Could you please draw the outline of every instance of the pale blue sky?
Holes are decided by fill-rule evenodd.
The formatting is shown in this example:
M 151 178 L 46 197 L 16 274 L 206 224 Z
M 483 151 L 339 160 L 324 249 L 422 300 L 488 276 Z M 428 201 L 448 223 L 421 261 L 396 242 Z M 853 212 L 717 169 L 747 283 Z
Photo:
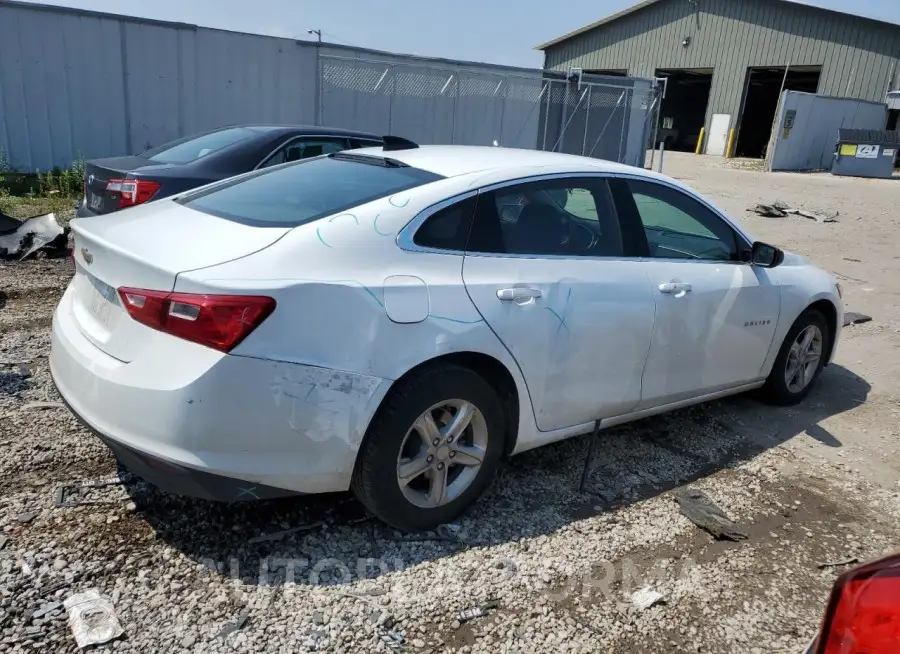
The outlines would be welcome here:
M 523 66 L 540 67 L 543 62 L 542 54 L 532 49 L 537 45 L 634 4 L 635 0 L 256 0 L 154 0 L 142 2 L 124 2 L 120 0 L 53 0 L 43 3 L 190 23 L 204 26 L 309 40 L 308 29 L 322 29 L 324 40 L 410 54 Z M 808 4 L 856 13 L 900 24 L 900 0 L 803 0 Z

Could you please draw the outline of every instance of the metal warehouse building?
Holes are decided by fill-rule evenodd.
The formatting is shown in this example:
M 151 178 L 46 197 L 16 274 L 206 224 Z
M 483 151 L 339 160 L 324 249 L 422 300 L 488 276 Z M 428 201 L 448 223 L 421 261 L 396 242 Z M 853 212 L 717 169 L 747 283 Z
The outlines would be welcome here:
M 628 9 L 539 46 L 545 53 L 545 69 L 574 73 L 665 78 L 665 96 L 661 104 L 659 138 L 677 150 L 694 151 L 703 128 L 702 150 L 709 154 L 763 157 L 782 89 L 884 102 L 900 87 L 900 25 L 804 5 L 788 0 L 645 0 Z M 896 107 L 888 115 L 888 129 L 897 128 Z

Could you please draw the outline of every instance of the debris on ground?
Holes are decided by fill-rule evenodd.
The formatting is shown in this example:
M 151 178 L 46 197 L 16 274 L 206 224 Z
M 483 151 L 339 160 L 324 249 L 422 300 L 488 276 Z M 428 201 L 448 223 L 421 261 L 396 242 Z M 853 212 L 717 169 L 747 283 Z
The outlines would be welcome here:
M 58 487 L 55 492 L 54 503 L 57 508 L 70 508 L 86 503 L 74 496 L 80 495 L 82 490 L 95 489 L 118 485 L 123 485 L 131 483 L 134 479 L 129 475 L 124 475 L 92 480 L 82 481 Z
M 0 550 L 2 550 L 6 545 L 9 539 L 9 537 L 3 534 L 0 534 Z
M 46 604 L 40 608 L 35 611 L 32 616 L 33 619 L 39 619 L 57 611 L 63 607 L 62 603 L 57 601 L 53 601 Z
M 391 649 L 399 649 L 405 642 L 405 637 L 400 633 L 393 631 L 384 631 L 379 633 L 379 637 L 385 645 Z
M 105 643 L 115 639 L 124 633 L 116 615 L 112 601 L 93 588 L 82 593 L 71 596 L 64 601 L 63 606 L 67 609 L 69 618 L 69 625 L 79 648 Z
M 641 589 L 635 592 L 631 595 L 631 601 L 634 607 L 641 611 L 645 610 L 659 603 L 664 603 L 664 594 L 654 590 L 648 586 Z
M 460 611 L 454 617 L 455 620 L 461 624 L 477 618 L 483 617 L 489 614 L 490 610 L 497 608 L 498 604 L 496 601 L 489 601 L 481 605 Z
M 315 529 L 323 525 L 324 523 L 320 521 L 315 523 L 296 527 L 254 537 L 248 540 L 248 544 L 255 544 L 272 541 L 279 540 L 287 536 L 292 534 Z
M 30 402 L 26 404 L 21 408 L 24 410 L 35 410 L 58 409 L 66 408 L 62 403 L 56 402 Z
M 837 218 L 840 214 L 835 210 L 819 210 L 815 211 L 803 209 L 792 208 L 784 202 L 776 201 L 770 205 L 762 204 L 755 205 L 746 210 L 763 217 L 781 218 L 790 215 L 796 215 L 815 220 L 819 223 L 826 223 L 837 222 Z
M 54 213 L 32 217 L 20 222 L 14 218 L 1 214 L 2 224 L 8 229 L 0 229 L 0 258 L 17 259 L 21 260 L 26 258 L 39 250 L 45 251 L 48 256 L 59 257 L 66 256 L 68 249 L 68 228 L 64 229 L 59 225 Z M 9 230 L 10 220 L 14 221 L 18 225 Z
M 729 540 L 736 541 L 748 538 L 748 534 L 740 529 L 706 494 L 699 490 L 691 488 L 684 488 L 675 492 L 674 497 L 679 506 L 681 513 L 697 526 L 705 530 L 719 540 Z
M 844 314 L 843 325 L 845 327 L 850 325 L 861 324 L 869 322 L 873 319 L 870 316 L 854 312 L 847 312 Z
M 24 512 L 17 517 L 17 521 L 21 524 L 26 524 L 32 521 L 38 516 L 38 512 Z
M 818 569 L 823 570 L 828 568 L 837 567 L 841 567 L 855 564 L 859 563 L 859 557 L 849 557 L 849 558 L 842 560 L 831 562 L 824 562 L 818 565 Z
M 247 623 L 249 619 L 249 612 L 244 611 L 233 621 L 226 624 L 218 633 L 216 637 L 224 640 L 230 635 L 242 629 Z

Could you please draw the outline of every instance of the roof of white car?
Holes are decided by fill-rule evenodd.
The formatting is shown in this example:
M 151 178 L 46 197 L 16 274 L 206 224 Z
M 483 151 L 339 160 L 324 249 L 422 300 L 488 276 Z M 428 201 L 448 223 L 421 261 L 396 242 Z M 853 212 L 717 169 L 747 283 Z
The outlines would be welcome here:
M 385 157 L 397 160 L 414 167 L 448 177 L 453 177 L 476 172 L 500 169 L 546 167 L 551 168 L 557 166 L 563 169 L 582 168 L 596 172 L 647 172 L 640 169 L 608 161 L 554 152 L 486 146 L 438 145 L 428 145 L 410 149 L 385 151 L 381 148 L 367 148 L 353 151 L 357 153 Z

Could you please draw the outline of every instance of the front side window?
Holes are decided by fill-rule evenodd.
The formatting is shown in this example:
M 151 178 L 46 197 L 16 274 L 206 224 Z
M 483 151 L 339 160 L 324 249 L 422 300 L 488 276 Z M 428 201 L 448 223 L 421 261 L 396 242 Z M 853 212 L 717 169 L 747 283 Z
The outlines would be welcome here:
M 374 157 L 343 158 L 339 155 L 307 160 L 276 168 L 268 168 L 225 184 L 188 194 L 176 200 L 186 207 L 245 224 L 263 227 L 294 227 L 334 214 L 351 210 L 357 206 L 441 179 L 440 175 L 408 166 L 387 165 L 385 160 Z
M 311 158 L 348 149 L 348 143 L 345 139 L 325 138 L 301 138 L 289 141 L 270 156 L 261 164 L 260 168 L 268 167 L 294 161 Z
M 599 178 L 563 178 L 525 183 L 480 194 L 470 237 L 466 249 L 470 252 L 541 256 L 623 256 L 623 244 L 618 222 L 610 198 L 606 181 Z
M 636 180 L 627 180 L 627 185 L 645 232 L 651 257 L 658 258 L 733 261 L 738 260 L 738 241 L 734 231 L 728 224 L 699 202 L 679 190 L 656 183 Z

